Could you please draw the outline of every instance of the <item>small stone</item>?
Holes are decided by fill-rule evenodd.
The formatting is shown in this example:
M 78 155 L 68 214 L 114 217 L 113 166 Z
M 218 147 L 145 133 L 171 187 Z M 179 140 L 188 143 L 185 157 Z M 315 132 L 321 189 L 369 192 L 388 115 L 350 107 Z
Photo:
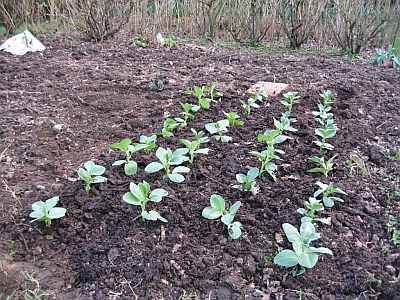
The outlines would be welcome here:
M 39 190 L 45 190 L 45 186 L 41 185 L 36 185 L 36 189 Z
M 355 243 L 356 247 L 362 248 L 363 246 L 363 245 L 357 238 Z
M 54 124 L 52 128 L 55 133 L 57 133 L 61 132 L 64 126 L 64 124 Z

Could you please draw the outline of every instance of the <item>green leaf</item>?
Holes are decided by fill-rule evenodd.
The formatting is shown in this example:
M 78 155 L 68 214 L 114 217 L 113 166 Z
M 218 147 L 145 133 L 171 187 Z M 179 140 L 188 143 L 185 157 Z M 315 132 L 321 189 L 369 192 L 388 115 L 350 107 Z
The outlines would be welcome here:
M 152 202 L 156 202 L 157 203 L 161 201 L 163 197 L 167 196 L 168 194 L 169 193 L 165 190 L 160 188 L 156 189 L 154 189 L 150 194 L 150 198 Z
M 54 207 L 49 211 L 49 215 L 48 215 L 50 219 L 56 219 L 61 218 L 65 216 L 66 210 L 65 208 L 58 207 Z
M 297 242 L 301 240 L 301 237 L 299 231 L 292 225 L 288 223 L 284 223 L 282 226 L 283 229 L 288 239 L 291 243 Z
M 141 205 L 141 201 L 130 192 L 128 192 L 124 194 L 122 200 L 123 198 L 123 201 L 129 204 L 134 205 L 140 206 Z
M 228 226 L 228 232 L 230 236 L 233 240 L 239 239 L 242 233 L 241 229 L 242 225 L 240 222 L 234 222 Z
M 32 212 L 31 212 L 29 216 L 32 218 L 36 219 L 37 220 L 43 218 L 45 215 L 44 211 L 36 210 Z
M 274 258 L 274 263 L 280 266 L 288 268 L 296 266 L 298 263 L 298 258 L 295 252 L 291 250 L 285 249 L 278 253 Z
M 132 176 L 136 174 L 138 169 L 137 163 L 134 161 L 130 161 L 124 165 L 124 171 L 127 176 Z
M 146 166 L 145 171 L 147 173 L 154 173 L 159 171 L 163 169 L 164 167 L 161 163 L 157 162 L 154 162 L 150 163 L 150 164 Z
M 225 136 L 221 136 L 221 142 L 226 143 L 232 142 L 233 140 L 233 138 L 229 136 L 223 135 Z
M 234 218 L 234 215 L 229 213 L 228 214 L 224 214 L 221 218 L 221 220 L 224 224 L 228 226 L 229 225 L 233 222 Z
M 314 248 L 316 247 L 309 247 L 310 250 L 315 253 L 331 255 L 333 256 L 333 252 L 328 248 L 322 247 Z
M 240 183 L 244 183 L 246 179 L 246 175 L 239 173 L 241 174 L 236 174 L 236 180 Z
M 199 149 L 194 152 L 197 154 L 201 154 L 208 155 L 209 153 L 209 148 L 201 148 L 203 149 Z
M 298 255 L 298 263 L 302 266 L 308 268 L 313 268 L 316 264 L 318 260 L 318 255 L 312 252 L 303 252 L 302 254 Z
M 212 220 L 217 219 L 222 216 L 222 213 L 214 208 L 212 207 L 207 207 L 203 209 L 202 214 L 202 215 L 204 218 Z
M 142 184 L 144 183 L 138 185 L 132 182 L 130 184 L 130 191 L 135 198 L 136 198 L 142 203 L 146 202 L 147 198 L 147 193 L 145 192 L 149 190 L 146 188 L 146 184 Z
M 217 210 L 222 214 L 225 210 L 225 201 L 222 196 L 221 196 L 217 194 L 213 194 L 212 196 L 211 194 L 210 201 L 211 207 L 215 208 Z
M 171 181 L 177 183 L 181 183 L 185 181 L 185 177 L 182 175 L 178 173 L 171 173 L 173 174 L 169 174 L 168 177 Z
M 168 222 L 165 218 L 161 217 L 161 215 L 156 211 L 152 210 L 148 212 L 146 211 L 142 211 L 142 214 L 141 214 L 144 219 L 154 221 L 159 220 L 163 222 Z
M 160 160 L 163 165 L 166 165 L 168 162 L 167 158 L 170 151 L 168 151 L 168 150 L 161 147 L 159 147 L 156 151 L 156 157 Z
M 107 181 L 107 178 L 102 176 L 96 176 L 93 178 L 93 182 L 91 183 L 103 183 Z
M 128 161 L 124 160 L 119 160 L 115 161 L 112 165 L 113 166 L 120 166 L 126 163 Z
M 229 209 L 229 213 L 233 215 L 235 215 L 239 209 L 241 205 L 241 202 L 240 201 L 236 201 Z
M 91 180 L 91 176 L 85 169 L 81 168 L 79 168 L 77 172 L 79 177 L 80 177 L 80 179 L 86 182 L 92 181 Z
M 45 205 L 47 209 L 50 209 L 56 206 L 59 201 L 59 197 L 57 196 L 55 197 L 53 197 L 45 201 Z
M 320 173 L 324 174 L 324 171 L 326 171 L 322 168 L 313 168 L 308 170 L 307 171 L 307 172 L 312 173 Z
M 322 200 L 325 206 L 325 207 L 330 208 L 332 208 L 334 206 L 334 202 L 331 197 L 323 197 Z
M 259 169 L 254 167 L 253 167 L 247 172 L 247 176 L 248 176 L 253 179 L 256 179 L 259 175 Z
M 175 167 L 172 171 L 172 174 L 181 173 L 188 173 L 190 172 L 190 168 L 183 166 L 177 166 L 179 167 Z
M 37 211 L 42 211 L 46 206 L 45 202 L 41 201 L 36 201 L 38 202 L 34 202 L 32 205 L 32 210 Z
M 117 143 L 111 144 L 111 149 L 116 150 L 118 150 L 126 152 L 128 149 L 128 148 L 132 141 L 128 138 L 126 138 Z

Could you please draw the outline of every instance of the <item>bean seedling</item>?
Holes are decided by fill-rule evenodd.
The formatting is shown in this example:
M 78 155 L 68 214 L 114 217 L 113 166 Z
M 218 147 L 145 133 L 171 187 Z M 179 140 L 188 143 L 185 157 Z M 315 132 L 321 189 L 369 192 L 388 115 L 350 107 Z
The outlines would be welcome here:
M 236 174 L 236 179 L 239 184 L 238 185 L 234 185 L 233 187 L 242 191 L 248 192 L 252 192 L 254 195 L 256 191 L 256 183 L 257 185 L 256 179 L 259 175 L 259 169 L 253 167 L 248 170 L 247 174 L 241 174 L 243 173 Z
M 269 145 L 281 144 L 282 143 L 289 139 L 291 139 L 291 137 L 284 135 L 282 135 L 282 131 L 275 129 L 268 129 L 263 133 L 261 133 L 257 135 L 257 138 L 258 142 L 263 143 Z
M 44 201 L 46 202 L 40 201 L 34 202 L 32 205 L 32 211 L 29 216 L 35 220 L 30 221 L 32 222 L 37 221 L 42 221 L 45 223 L 46 227 L 50 227 L 52 219 L 57 219 L 61 218 L 65 216 L 66 210 L 65 208 L 57 207 L 56 206 L 59 201 L 59 197 L 57 196 Z
M 252 98 L 250 98 L 246 101 L 248 102 L 242 101 L 241 100 L 242 107 L 246 115 L 250 115 L 251 113 L 252 108 L 257 108 L 261 107 L 257 104 L 257 100 Z
M 288 92 L 284 94 L 283 93 L 284 100 L 281 101 L 281 102 L 286 108 L 289 113 L 291 113 L 294 105 L 300 103 L 300 97 L 298 94 L 298 92 Z
M 230 112 L 228 113 L 224 113 L 228 121 L 230 126 L 242 126 L 244 125 L 244 121 L 240 120 L 240 117 L 238 113 L 236 112 Z
M 321 139 L 319 140 L 312 141 L 320 148 L 321 153 L 325 150 L 329 150 L 330 151 L 334 149 L 334 146 L 331 144 L 326 142 L 327 139 L 332 138 L 336 135 L 337 130 L 335 126 L 328 126 L 330 127 L 323 128 L 319 128 L 315 129 L 315 135 Z
M 162 131 L 161 129 L 161 134 L 164 138 L 168 138 L 173 136 L 174 134 L 173 135 L 174 130 L 180 126 L 180 125 L 175 119 L 171 118 L 168 118 L 164 121 Z
M 288 113 L 283 113 L 281 116 L 280 120 L 276 120 L 274 117 L 274 127 L 282 133 L 287 132 L 297 132 L 297 129 L 293 128 L 291 125 L 292 122 L 295 121 L 292 117 L 291 119 Z
M 318 181 L 316 184 L 319 188 L 314 194 L 314 198 L 321 197 L 322 197 L 322 201 L 325 207 L 330 208 L 334 206 L 335 201 L 342 202 L 344 202 L 344 200 L 338 197 L 332 196 L 334 194 L 338 194 L 347 195 L 347 193 L 342 190 L 334 185 L 330 184 L 328 185 Z
M 256 93 L 250 93 L 250 98 L 251 98 L 257 101 L 262 102 L 266 99 L 268 98 L 268 94 L 265 88 L 261 87 L 261 89 L 260 87 Z
M 112 166 L 119 166 L 124 165 L 124 169 L 125 175 L 130 176 L 136 175 L 138 168 L 137 162 L 132 159 L 133 154 L 140 151 L 148 148 L 148 145 L 144 144 L 132 144 L 132 141 L 129 139 L 124 139 L 119 142 L 113 144 L 109 147 L 114 150 L 118 150 L 124 153 L 125 155 L 125 159 L 123 160 L 118 160 L 113 163 Z
M 265 172 L 269 174 L 275 182 L 277 180 L 275 173 L 277 169 L 277 165 L 272 161 L 277 160 L 281 159 L 280 158 L 276 153 L 283 153 L 283 151 L 279 150 L 280 151 L 274 149 L 273 145 L 268 145 L 267 149 L 260 152 L 255 151 L 251 151 L 250 154 L 255 155 L 261 163 L 261 166 L 259 170 L 259 176 L 262 177 Z
M 145 153 L 147 154 L 151 152 L 153 150 L 157 148 L 157 143 L 156 145 L 157 140 L 157 136 L 156 134 L 152 134 L 149 136 L 141 135 L 139 138 L 139 143 L 147 146 L 144 150 Z
M 324 90 L 322 94 L 320 94 L 321 97 L 323 101 L 323 105 L 326 107 L 327 107 L 331 106 L 334 102 L 334 97 L 332 91 L 328 90 Z
M 147 211 L 146 207 L 149 202 L 159 203 L 162 199 L 164 197 L 168 195 L 168 193 L 166 190 L 159 188 L 152 191 L 150 189 L 150 185 L 145 181 L 137 185 L 134 183 L 130 183 L 130 187 L 128 192 L 123 195 L 123 201 L 131 205 L 139 206 L 141 210 L 141 216 L 143 220 L 149 220 L 154 221 L 159 220 L 163 222 L 167 222 L 167 220 L 160 215 L 157 211 L 153 210 Z
M 84 163 L 84 168 L 79 168 L 77 172 L 79 177 L 84 183 L 86 192 L 88 192 L 91 190 L 91 186 L 92 184 L 103 183 L 107 181 L 107 178 L 102 176 L 105 172 L 105 168 L 103 166 L 95 164 L 93 161 L 88 161 Z
M 153 162 L 146 166 L 145 171 L 147 173 L 154 173 L 164 169 L 165 173 L 165 177 L 169 178 L 173 182 L 178 183 L 182 183 L 186 178 L 181 174 L 190 172 L 190 168 L 183 166 L 179 166 L 184 162 L 190 159 L 185 155 L 188 153 L 188 149 L 184 148 L 180 148 L 173 151 L 170 148 L 166 149 L 159 147 L 156 152 L 156 156 L 160 162 Z M 177 166 L 172 169 L 171 171 L 172 166 Z
M 329 173 L 333 170 L 334 165 L 334 161 L 337 155 L 332 156 L 329 160 L 325 161 L 325 158 L 323 157 L 314 156 L 309 159 L 312 162 L 320 166 L 315 168 L 314 168 L 307 170 L 307 172 L 312 173 L 320 173 L 324 175 L 326 177 L 328 177 Z
M 274 263 L 280 266 L 288 268 L 296 267 L 293 273 L 292 271 L 293 276 L 297 276 L 302 274 L 305 272 L 305 268 L 313 268 L 316 264 L 319 258 L 319 254 L 324 254 L 333 255 L 332 251 L 328 248 L 322 247 L 317 248 L 310 246 L 311 242 L 320 239 L 320 234 L 316 232 L 315 226 L 311 222 L 301 223 L 300 232 L 292 225 L 285 222 L 282 227 L 288 240 L 292 243 L 293 250 L 285 249 L 279 252 L 274 258 Z
M 227 143 L 232 141 L 232 137 L 225 135 L 226 132 L 228 132 L 229 122 L 227 119 L 223 119 L 214 123 L 209 123 L 205 125 L 206 130 L 218 141 L 220 141 L 224 143 Z
M 191 133 L 192 131 L 194 138 L 193 136 L 193 141 L 199 142 L 200 144 L 207 143 L 209 142 L 209 138 L 207 136 L 206 137 L 204 132 L 200 130 L 201 131 L 196 131 L 195 129 L 191 128 Z
M 310 196 L 309 200 L 304 202 L 305 206 L 305 208 L 300 208 L 296 211 L 303 216 L 301 220 L 302 223 L 309 222 L 314 223 L 318 221 L 324 224 L 329 225 L 331 224 L 331 218 L 317 218 L 316 215 L 319 212 L 324 210 L 324 206 L 321 202 L 321 200 L 317 200 L 316 198 Z
M 192 121 L 194 117 L 194 114 L 200 110 L 200 106 L 194 105 L 190 103 L 180 103 L 180 105 L 183 111 L 179 114 L 184 118 L 175 118 L 176 121 L 180 123 L 180 127 L 183 128 L 187 126 L 188 122 Z
M 201 154 L 205 154 L 206 156 L 209 152 L 209 148 L 200 148 L 201 144 L 200 142 L 196 140 L 192 141 L 186 139 L 182 139 L 181 138 L 180 143 L 184 145 L 188 151 L 189 157 L 189 162 L 192 164 L 196 155 Z
M 195 86 L 192 93 L 191 91 L 192 96 L 193 95 L 197 98 L 198 104 L 202 109 L 206 109 L 206 110 L 210 109 L 211 101 L 211 99 L 207 98 L 205 94 L 206 94 L 207 88 L 204 86 L 198 87 L 200 86 Z
M 233 222 L 235 216 L 241 205 L 240 201 L 235 202 L 229 209 L 226 206 L 224 198 L 217 194 L 213 194 L 210 198 L 210 204 L 211 206 L 204 208 L 202 212 L 202 216 L 207 219 L 213 220 L 221 218 L 222 223 L 228 227 L 228 231 L 229 235 L 233 240 L 237 239 L 241 236 L 242 232 L 241 233 L 242 224 L 237 221 Z

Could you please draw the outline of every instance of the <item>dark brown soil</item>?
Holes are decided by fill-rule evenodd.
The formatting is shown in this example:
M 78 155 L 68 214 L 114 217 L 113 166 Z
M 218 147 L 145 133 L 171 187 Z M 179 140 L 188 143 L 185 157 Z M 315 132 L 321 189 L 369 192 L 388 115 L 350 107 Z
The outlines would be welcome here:
M 14 261 L 28 262 L 42 269 L 52 269 L 62 282 L 56 287 L 43 283 L 59 299 L 87 299 L 106 299 L 114 295 L 119 299 L 177 299 L 196 295 L 201 299 L 353 299 L 400 299 L 399 291 L 400 251 L 390 241 L 387 229 L 388 213 L 399 218 L 399 175 L 399 162 L 388 159 L 387 155 L 400 147 L 400 76 L 398 71 L 378 68 L 366 62 L 349 62 L 322 56 L 286 55 L 258 55 L 236 51 L 209 49 L 187 45 L 174 50 L 154 49 L 137 49 L 115 44 L 69 46 L 57 41 L 48 41 L 49 47 L 45 53 L 14 57 L 0 53 L 0 94 L 1 182 L 1 240 L 15 243 Z M 294 139 L 280 147 L 286 152 L 280 164 L 277 183 L 266 179 L 259 182 L 260 192 L 254 196 L 234 190 L 235 175 L 258 163 L 248 152 L 263 149 L 256 141 L 256 134 L 273 126 L 273 117 L 278 117 L 283 110 L 278 98 L 271 99 L 247 118 L 244 128 L 231 128 L 232 144 L 210 143 L 211 154 L 197 159 L 184 185 L 163 181 L 160 174 L 146 175 L 142 170 L 155 156 L 136 155 L 141 171 L 135 178 L 128 178 L 117 168 L 110 166 L 119 154 L 109 152 L 109 144 L 125 137 L 137 138 L 141 134 L 148 134 L 159 129 L 166 115 L 177 115 L 179 101 L 191 100 L 184 92 L 195 85 L 219 81 L 224 98 L 210 110 L 197 115 L 192 127 L 201 130 L 206 123 L 224 118 L 224 111 L 240 111 L 240 100 L 246 99 L 246 89 L 259 80 L 290 83 L 303 98 L 294 111 L 299 132 L 292 135 Z M 324 178 L 304 172 L 311 167 L 307 159 L 318 151 L 312 144 L 315 123 L 311 111 L 316 109 L 320 91 L 330 88 L 336 95 L 334 114 L 340 130 L 334 143 L 338 156 L 336 168 L 329 180 L 348 192 L 344 202 L 323 213 L 333 219 L 333 226 L 318 226 L 323 238 L 317 243 L 333 250 L 334 258 L 323 257 L 315 268 L 295 279 L 266 259 L 276 254 L 279 247 L 289 246 L 281 229 L 281 223 L 300 224 L 300 218 L 296 211 L 315 190 L 315 182 Z M 121 201 L 131 182 L 146 180 L 154 187 L 164 187 L 171 195 L 156 206 L 169 223 L 143 222 L 135 218 L 139 212 Z M 201 212 L 214 192 L 233 202 L 239 199 L 243 204 L 236 217 L 244 227 L 243 239 L 230 241 L 221 224 L 201 218 Z M 57 195 L 61 196 L 61 205 L 68 210 L 67 216 L 46 231 L 38 224 L 29 224 L 30 203 Z M 88 196 L 76 178 L 75 170 L 89 158 L 107 167 L 109 182 L 98 186 Z M 355 150 L 366 162 L 368 174 L 354 166 L 349 169 L 347 161 Z M 169 81 L 163 91 L 149 92 L 148 83 L 157 76 Z M 160 140 L 160 145 L 173 148 L 178 146 L 178 139 L 190 135 L 188 128 L 169 140 Z M 12 288 L 6 278 L 0 277 L 0 288 L 9 293 Z M 53 124 L 64 124 L 60 132 L 53 129 Z

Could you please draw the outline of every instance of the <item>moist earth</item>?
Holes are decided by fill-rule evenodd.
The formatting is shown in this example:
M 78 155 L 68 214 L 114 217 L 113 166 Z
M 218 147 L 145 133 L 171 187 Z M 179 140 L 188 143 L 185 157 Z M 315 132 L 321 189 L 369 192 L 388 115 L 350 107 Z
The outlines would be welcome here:
M 391 240 L 387 226 L 389 215 L 399 219 L 399 162 L 390 158 L 399 147 L 400 121 L 400 78 L 398 70 L 379 68 L 366 61 L 351 61 L 322 55 L 286 54 L 258 54 L 253 52 L 182 45 L 177 49 L 137 49 L 115 41 L 98 45 L 87 43 L 76 45 L 56 39 L 45 41 L 49 48 L 45 52 L 16 57 L 0 53 L 0 139 L 0 173 L 2 182 L 0 216 L 3 261 L 10 271 L 19 263 L 19 271 L 35 269 L 42 279 L 42 286 L 58 299 L 198 299 L 352 299 L 400 299 L 399 273 L 400 253 Z M 248 116 L 242 116 L 246 126 L 229 128 L 234 143 L 223 144 L 211 139 L 209 156 L 198 156 L 183 184 L 176 184 L 163 180 L 161 174 L 144 174 L 144 167 L 156 159 L 154 154 L 135 156 L 140 168 L 138 175 L 127 178 L 121 168 L 111 166 L 121 155 L 109 151 L 109 145 L 123 138 L 137 139 L 140 134 L 149 134 L 160 129 L 165 118 L 179 114 L 179 102 L 195 100 L 185 92 L 196 85 L 209 84 L 216 80 L 224 98 L 208 111 L 201 110 L 189 127 L 203 130 L 205 124 L 225 118 L 224 112 L 241 111 L 240 100 L 248 99 L 247 89 L 257 81 L 285 82 L 301 95 L 301 102 L 293 110 L 298 132 L 289 135 L 293 138 L 279 148 L 285 151 L 279 164 L 277 182 L 265 178 L 258 182 L 259 193 L 252 195 L 233 189 L 236 174 L 258 165 L 256 158 L 248 153 L 264 149 L 255 136 L 273 126 L 273 117 L 278 118 L 283 111 L 281 96 L 270 98 Z M 332 216 L 332 226 L 318 225 L 322 238 L 315 244 L 332 249 L 334 257 L 322 256 L 315 268 L 298 277 L 292 277 L 287 269 L 280 269 L 270 260 L 281 248 L 290 247 L 281 228 L 282 223 L 300 224 L 300 216 L 295 212 L 314 193 L 317 180 L 334 183 L 348 193 L 343 202 L 323 212 L 321 216 Z M 307 173 L 312 166 L 307 159 L 319 152 L 313 143 L 316 123 L 311 112 L 317 109 L 320 93 L 327 88 L 335 93 L 334 116 L 339 129 L 335 139 L 336 167 L 329 179 Z M 169 223 L 144 222 L 137 218 L 139 210 L 121 201 L 122 195 L 128 191 L 130 182 L 137 182 L 148 181 L 152 188 L 163 187 L 170 195 L 154 206 Z M 201 218 L 201 213 L 213 193 L 218 193 L 231 203 L 239 200 L 243 204 L 235 218 L 243 224 L 243 237 L 235 241 L 230 240 L 222 224 Z M 66 217 L 53 223 L 50 229 L 29 221 L 30 204 L 47 198 L 60 195 L 60 205 L 68 210 Z M 74 171 L 89 158 L 106 167 L 107 183 L 95 186 L 88 194 Z M 158 139 L 161 147 L 180 148 L 179 138 L 191 138 L 190 129 L 181 129 L 172 139 Z M 10 294 L 22 279 L 2 274 L 0 278 L 0 290 Z M 161 91 L 150 91 L 149 82 L 160 78 L 167 83 Z

